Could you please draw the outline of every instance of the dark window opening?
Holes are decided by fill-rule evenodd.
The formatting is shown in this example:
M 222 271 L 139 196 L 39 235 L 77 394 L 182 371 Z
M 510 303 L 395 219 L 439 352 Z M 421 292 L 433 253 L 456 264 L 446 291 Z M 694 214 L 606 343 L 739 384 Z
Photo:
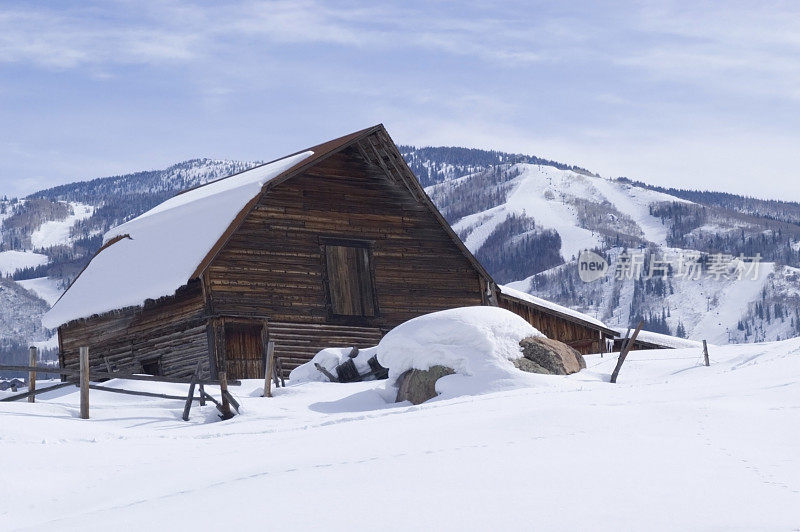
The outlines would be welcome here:
M 142 372 L 149 375 L 158 376 L 162 375 L 161 361 L 161 357 L 157 357 L 146 360 L 141 361 L 142 368 Z
M 342 245 L 338 244 L 325 244 L 324 249 L 327 278 L 327 290 L 332 314 L 340 316 L 373 317 L 377 315 L 369 248 L 365 245 Z

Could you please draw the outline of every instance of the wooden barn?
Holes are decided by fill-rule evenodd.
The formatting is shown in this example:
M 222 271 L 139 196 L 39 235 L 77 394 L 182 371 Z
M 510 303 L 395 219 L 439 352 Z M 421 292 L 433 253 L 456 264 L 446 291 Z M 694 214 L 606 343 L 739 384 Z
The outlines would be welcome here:
M 310 359 L 319 349 L 330 346 L 374 346 L 389 329 L 415 316 L 443 309 L 471 305 L 501 305 L 521 314 L 546 333 L 588 352 L 590 338 L 613 332 L 600 325 L 561 313 L 536 306 L 501 291 L 444 220 L 417 181 L 381 124 L 220 180 L 183 192 L 135 219 L 110 230 L 101 249 L 42 321 L 48 328 L 58 328 L 60 361 L 63 367 L 77 367 L 79 346 L 90 346 L 91 366 L 173 376 L 189 376 L 199 364 L 204 374 L 214 377 L 224 368 L 230 378 L 263 378 L 266 342 L 271 340 L 287 371 Z

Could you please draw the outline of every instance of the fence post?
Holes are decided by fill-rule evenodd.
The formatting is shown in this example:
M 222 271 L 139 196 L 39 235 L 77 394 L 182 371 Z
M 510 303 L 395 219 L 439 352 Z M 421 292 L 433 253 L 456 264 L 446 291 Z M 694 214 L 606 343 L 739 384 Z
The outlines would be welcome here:
M 707 346 L 707 342 L 705 339 L 702 341 L 703 347 L 704 363 L 706 367 L 710 366 L 709 356 Z
M 619 356 L 616 366 L 612 373 L 610 380 L 611 383 L 616 383 L 619 372 L 621 368 L 643 325 L 643 321 L 640 321 L 637 326 L 631 337 L 625 344 L 623 349 Z
M 227 387 L 227 379 L 225 370 L 218 372 L 218 378 L 220 387 L 221 395 L 221 406 L 220 411 L 222 415 L 222 420 L 230 419 L 233 415 L 230 409 L 230 404 L 227 396 L 228 392 Z
M 37 364 L 37 348 L 34 346 L 30 346 L 29 351 L 29 367 L 35 368 Z M 36 369 L 29 370 L 29 377 L 28 392 L 35 392 L 36 388 Z M 30 395 L 28 398 L 28 403 L 35 403 L 35 395 Z
M 605 351 L 605 340 L 602 331 L 598 331 L 598 346 L 601 358 L 603 358 L 603 355 Z
M 190 410 L 193 402 L 194 396 L 195 387 L 199 379 L 200 373 L 200 364 L 199 361 L 196 370 L 192 377 L 190 384 L 186 402 L 182 418 L 185 422 L 189 420 Z
M 80 415 L 81 419 L 89 419 L 89 348 L 85 346 L 79 348 L 79 355 L 80 375 L 79 379 L 80 389 Z
M 268 341 L 266 345 L 266 356 L 264 388 L 263 397 L 272 397 L 271 388 L 274 369 L 274 341 Z

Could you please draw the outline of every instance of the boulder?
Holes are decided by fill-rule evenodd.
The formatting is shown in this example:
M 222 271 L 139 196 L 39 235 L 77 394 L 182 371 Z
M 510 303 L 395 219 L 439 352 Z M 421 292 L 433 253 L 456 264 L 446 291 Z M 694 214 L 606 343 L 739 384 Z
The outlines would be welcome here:
M 425 370 L 411 369 L 402 374 L 397 381 L 398 390 L 396 402 L 409 401 L 416 406 L 438 395 L 435 389 L 435 384 L 438 379 L 447 375 L 454 374 L 454 370 L 448 367 L 437 365 Z
M 514 365 L 519 369 L 527 372 L 560 375 L 566 375 L 574 373 L 587 367 L 582 356 L 578 351 L 564 343 L 543 337 L 529 337 L 519 341 L 523 351 L 523 358 L 514 360 Z

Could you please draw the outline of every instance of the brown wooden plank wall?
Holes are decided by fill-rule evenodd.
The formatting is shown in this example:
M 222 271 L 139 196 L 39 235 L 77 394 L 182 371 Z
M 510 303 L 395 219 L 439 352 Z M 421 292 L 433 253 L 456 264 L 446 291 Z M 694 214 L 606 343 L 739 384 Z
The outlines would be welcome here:
M 275 342 L 275 348 L 276 356 L 281 356 L 284 369 L 287 373 L 296 367 L 310 359 L 320 350 L 327 347 L 354 347 L 363 348 L 375 346 L 380 340 L 383 332 L 377 328 L 333 325 L 322 325 L 306 323 L 272 322 L 269 325 L 269 338 Z
M 192 375 L 199 360 L 205 376 L 209 373 L 207 336 L 203 297 L 199 282 L 191 282 L 174 296 L 164 298 L 141 307 L 131 308 L 65 324 L 59 330 L 61 342 L 62 363 L 69 368 L 78 368 L 78 347 L 89 346 L 91 368 L 107 371 L 104 356 L 116 370 L 128 372 L 142 372 L 141 360 L 161 356 L 163 373 L 168 376 L 187 377 Z
M 305 173 L 273 187 L 254 209 L 206 271 L 212 310 L 215 315 L 266 317 L 271 323 L 322 324 L 387 330 L 415 316 L 443 309 L 482 303 L 481 285 L 478 273 L 425 206 L 413 197 L 404 185 L 386 176 L 378 166 L 367 163 L 355 148 L 349 148 L 317 164 Z M 324 265 L 321 243 L 326 237 L 370 241 L 378 316 L 346 320 L 330 318 L 323 281 Z M 327 345 L 335 345 L 336 335 L 326 338 Z M 276 355 L 289 357 L 277 344 Z M 324 334 L 318 330 L 314 336 L 322 341 Z M 308 351 L 303 356 L 291 358 L 308 359 Z

